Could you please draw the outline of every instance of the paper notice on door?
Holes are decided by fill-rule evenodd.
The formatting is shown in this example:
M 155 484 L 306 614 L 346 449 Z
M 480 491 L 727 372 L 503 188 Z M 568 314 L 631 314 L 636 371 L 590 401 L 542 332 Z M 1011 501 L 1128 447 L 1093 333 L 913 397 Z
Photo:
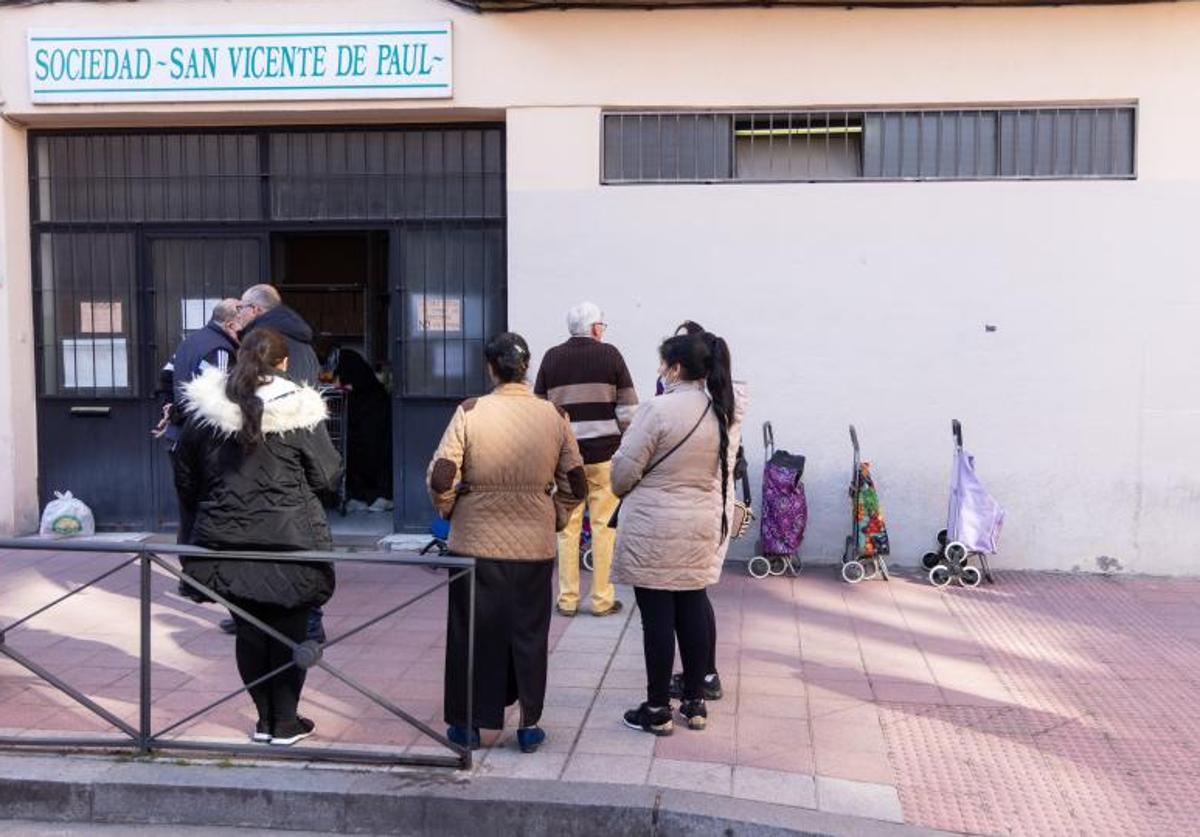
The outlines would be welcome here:
M 417 315 L 416 320 L 417 332 L 457 333 L 462 331 L 462 300 L 458 298 L 449 298 L 439 295 L 422 295 L 418 294 L 413 296 L 413 302 Z
M 129 360 L 128 343 L 125 338 L 77 338 L 61 340 L 63 386 L 67 389 L 124 389 L 129 387 Z
M 113 301 L 101 302 L 92 301 L 80 302 L 80 333 L 89 334 L 115 334 L 123 332 L 122 302 Z

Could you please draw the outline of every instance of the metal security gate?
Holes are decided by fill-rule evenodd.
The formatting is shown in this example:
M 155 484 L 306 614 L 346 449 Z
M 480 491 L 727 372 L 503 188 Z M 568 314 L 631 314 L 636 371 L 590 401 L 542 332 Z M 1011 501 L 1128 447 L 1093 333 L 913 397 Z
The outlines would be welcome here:
M 504 132 L 498 124 L 451 126 L 281 130 L 31 132 L 29 146 L 39 435 L 39 492 L 43 504 L 57 490 L 71 490 L 91 504 L 101 528 L 158 529 L 172 525 L 176 514 L 166 451 L 148 432 L 157 420 L 158 372 L 187 332 L 203 326 L 215 301 L 273 277 L 272 245 L 285 236 L 349 232 L 380 243 L 388 264 L 353 298 L 363 300 L 367 352 L 392 382 L 395 525 L 422 530 L 433 516 L 422 485 L 427 461 L 456 402 L 487 389 L 481 349 L 487 337 L 506 328 Z

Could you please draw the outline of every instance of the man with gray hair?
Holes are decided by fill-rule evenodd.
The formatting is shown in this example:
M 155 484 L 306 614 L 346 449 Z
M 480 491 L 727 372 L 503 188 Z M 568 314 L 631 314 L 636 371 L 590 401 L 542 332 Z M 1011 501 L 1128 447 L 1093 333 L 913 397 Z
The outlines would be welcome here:
M 609 578 L 616 531 L 606 526 L 618 504 L 610 483 L 611 460 L 633 415 L 638 400 L 629 371 L 618 349 L 602 342 L 607 326 L 599 307 L 588 301 L 572 307 L 566 318 L 571 339 L 545 352 L 535 383 L 535 393 L 547 399 L 566 412 L 579 445 L 588 482 L 588 494 L 584 503 L 575 509 L 558 542 L 559 595 L 555 610 L 562 616 L 575 617 L 580 605 L 579 545 L 585 506 L 591 520 L 593 571 L 590 595 L 592 615 L 605 616 L 620 613 L 623 607 Z
M 175 406 L 182 403 L 182 388 L 209 365 L 225 372 L 232 366 L 238 349 L 237 335 L 241 326 L 238 314 L 240 302 L 236 299 L 228 298 L 220 301 L 214 306 L 211 317 L 204 327 L 186 335 L 170 359 L 160 372 L 160 393 L 164 396 L 163 419 L 153 432 L 156 437 L 166 436 L 173 443 L 185 418 Z
M 313 386 L 317 385 L 320 365 L 312 343 L 314 335 L 313 330 L 295 310 L 283 304 L 279 290 L 268 284 L 259 284 L 244 290 L 239 308 L 245 325 L 242 334 L 243 338 L 257 328 L 266 327 L 281 332 L 288 344 L 288 368 L 286 374 L 292 381 Z

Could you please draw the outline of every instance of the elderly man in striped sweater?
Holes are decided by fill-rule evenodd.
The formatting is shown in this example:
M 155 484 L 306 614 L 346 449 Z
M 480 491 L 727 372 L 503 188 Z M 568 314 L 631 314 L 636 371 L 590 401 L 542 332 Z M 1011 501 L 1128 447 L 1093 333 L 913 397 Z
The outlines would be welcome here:
M 596 616 L 613 615 L 623 610 L 610 578 L 615 531 L 606 525 L 619 503 L 611 490 L 610 475 L 611 460 L 630 422 L 638 400 L 629 371 L 619 350 L 603 341 L 606 328 L 601 310 L 594 303 L 584 302 L 571 308 L 567 317 L 570 339 L 545 353 L 535 382 L 535 392 L 566 411 L 582 455 L 588 483 L 588 494 L 584 504 L 577 507 L 559 538 L 559 595 L 555 610 L 562 616 L 575 617 L 580 607 L 580 563 L 579 548 L 584 506 L 588 511 L 592 526 L 593 571 L 590 595 L 592 613 Z

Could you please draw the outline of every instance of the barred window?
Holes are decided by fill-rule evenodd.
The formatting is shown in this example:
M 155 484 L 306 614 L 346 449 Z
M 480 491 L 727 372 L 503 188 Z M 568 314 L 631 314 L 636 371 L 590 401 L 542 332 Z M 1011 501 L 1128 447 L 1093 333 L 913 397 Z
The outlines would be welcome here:
M 1128 179 L 1136 177 L 1134 106 L 1065 107 L 763 112 L 611 113 L 603 115 L 603 182 L 607 184 L 644 183 L 772 182 L 1036 179 Z

